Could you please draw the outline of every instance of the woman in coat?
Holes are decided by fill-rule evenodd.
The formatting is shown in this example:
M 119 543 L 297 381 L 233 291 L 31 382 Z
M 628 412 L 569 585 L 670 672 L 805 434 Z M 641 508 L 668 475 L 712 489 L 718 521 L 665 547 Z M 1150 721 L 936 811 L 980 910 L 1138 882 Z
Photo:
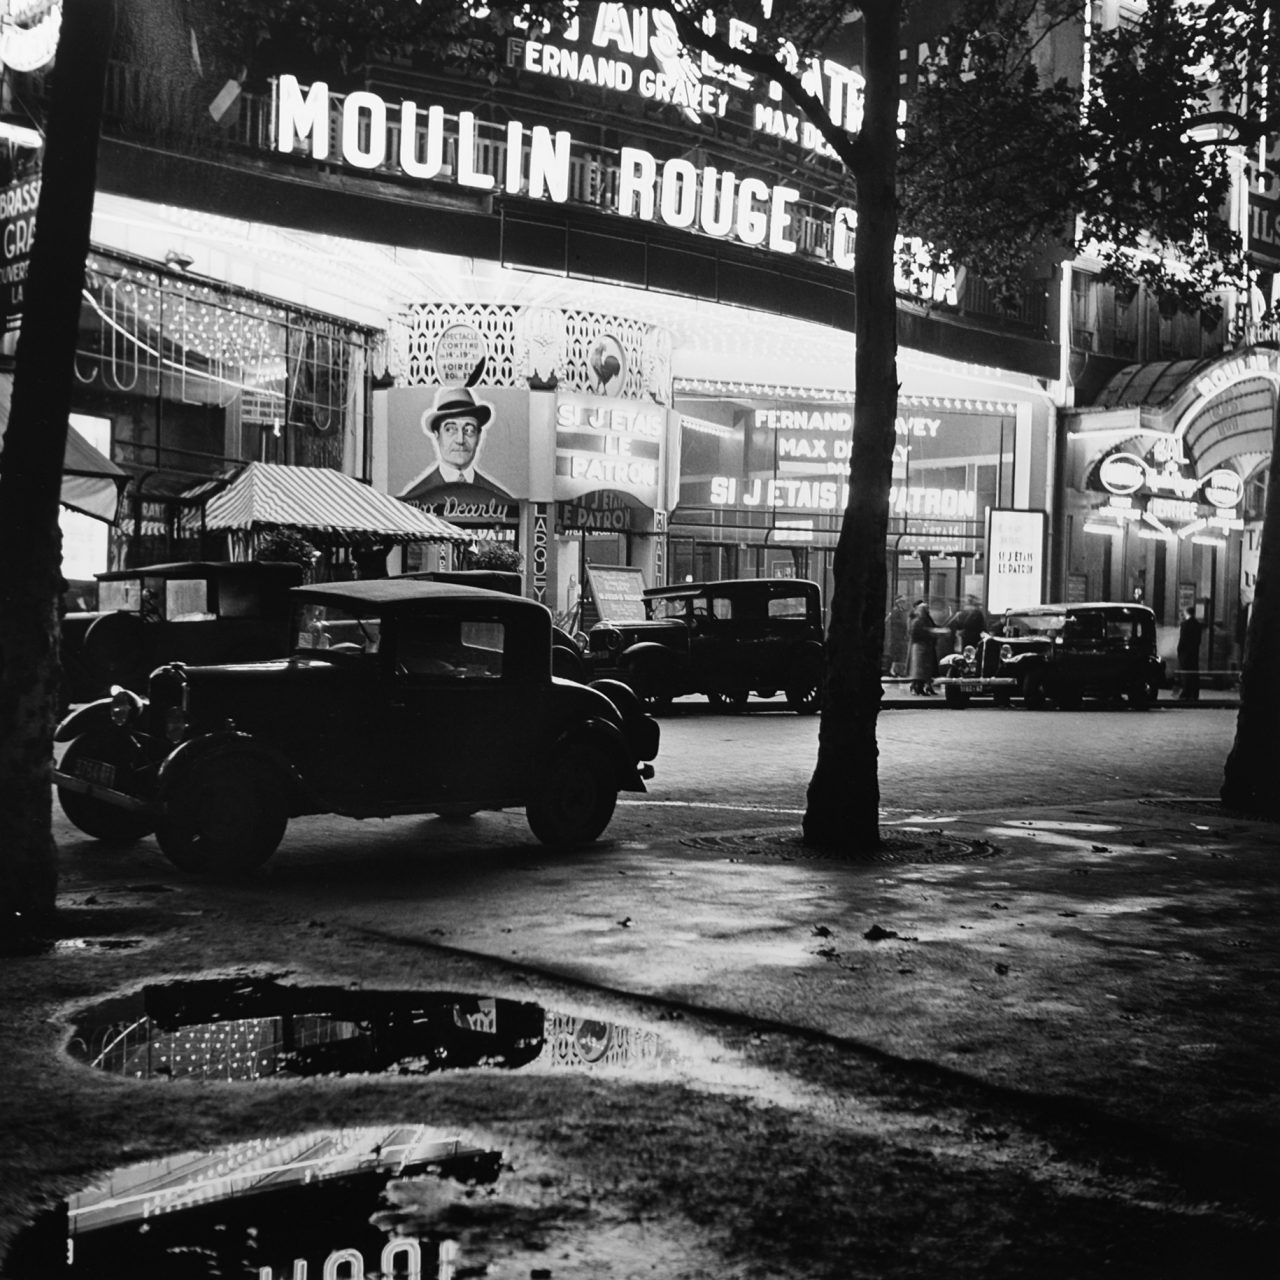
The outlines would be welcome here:
M 937 625 L 924 599 L 915 601 L 910 615 L 908 628 L 910 643 L 907 674 L 910 681 L 911 692 L 916 695 L 933 695 L 932 682 L 937 670 L 937 658 L 936 645 Z

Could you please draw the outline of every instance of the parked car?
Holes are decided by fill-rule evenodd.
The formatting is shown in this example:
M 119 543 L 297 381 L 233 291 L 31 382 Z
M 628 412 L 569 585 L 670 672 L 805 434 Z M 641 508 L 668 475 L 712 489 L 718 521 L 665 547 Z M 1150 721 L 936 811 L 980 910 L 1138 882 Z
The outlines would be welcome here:
M 302 567 L 292 563 L 198 561 L 162 564 L 97 574 L 97 610 L 66 613 L 61 626 L 61 657 L 67 701 L 82 702 L 106 695 L 113 684 L 144 691 L 149 673 L 166 660 L 203 664 L 247 661 L 287 654 L 291 613 L 290 589 L 302 582 Z
M 983 636 L 979 644 L 942 658 L 935 686 L 942 688 L 949 707 L 965 707 L 973 697 L 992 697 L 998 704 L 1019 697 L 1027 708 L 1038 709 L 1050 702 L 1062 709 L 1076 709 L 1085 697 L 1125 698 L 1130 706 L 1143 710 L 1151 705 L 1165 683 L 1164 667 L 1157 654 L 1155 614 L 1149 607 L 1120 603 L 1049 604 L 1005 613 Z
M 522 594 L 523 585 L 521 575 L 516 571 L 487 569 L 447 570 L 417 571 L 402 576 L 417 579 L 475 586 L 516 595 Z M 552 667 L 554 675 L 584 683 L 590 680 L 589 669 L 574 638 L 553 622 L 552 635 Z
M 588 633 L 587 657 L 594 674 L 616 675 L 630 684 L 651 711 L 665 710 L 675 696 L 700 693 L 722 709 L 743 710 L 752 692 L 767 698 L 783 690 L 790 708 L 803 715 L 819 709 L 824 671 L 821 591 L 815 582 L 792 579 L 741 579 L 672 585 L 644 590 L 644 620 L 599 622 Z
M 154 831 L 163 852 L 182 869 L 238 871 L 264 862 L 278 846 L 290 817 L 319 812 L 362 818 L 426 812 L 459 818 L 481 810 L 523 807 L 534 834 L 548 845 L 575 845 L 597 839 L 611 820 L 619 790 L 643 791 L 658 749 L 659 729 L 627 686 L 606 679 L 587 686 L 552 677 L 551 613 L 538 602 L 473 587 L 395 578 L 297 588 L 290 656 L 241 666 L 168 663 L 152 673 L 146 698 L 126 690 L 77 710 L 58 727 L 56 738 L 69 743 L 54 777 L 62 807 L 77 828 L 108 843 L 128 843 Z

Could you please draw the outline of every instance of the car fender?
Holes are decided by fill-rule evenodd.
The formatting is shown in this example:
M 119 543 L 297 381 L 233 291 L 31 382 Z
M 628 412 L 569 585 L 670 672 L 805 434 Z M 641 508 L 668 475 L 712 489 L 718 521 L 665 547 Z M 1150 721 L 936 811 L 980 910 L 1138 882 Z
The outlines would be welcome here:
M 634 759 L 622 731 L 617 726 L 599 718 L 592 718 L 573 725 L 556 739 L 554 751 L 563 746 L 584 745 L 597 752 L 603 753 L 613 764 L 619 790 L 638 791 L 642 792 L 646 789 L 636 768 Z
M 943 656 L 939 661 L 939 669 L 940 673 L 947 673 L 957 666 L 964 667 L 965 661 L 963 654 L 957 653 L 951 653 Z
M 552 645 L 552 671 L 555 676 L 584 684 L 589 682 L 589 672 L 586 662 L 578 649 L 567 644 L 557 642 Z
M 674 671 L 676 664 L 676 653 L 666 645 L 653 641 L 639 641 L 624 649 L 619 658 L 619 665 L 625 670 L 634 670 L 642 666 L 665 675 Z
M 635 757 L 643 761 L 653 760 L 657 755 L 660 736 L 660 727 L 657 721 L 647 714 L 639 698 L 631 687 L 620 681 L 607 678 L 591 681 L 591 688 L 609 698 L 622 718 L 626 739 Z
M 111 719 L 112 697 L 95 700 L 78 708 L 63 718 L 55 729 L 54 738 L 55 742 L 68 742 L 91 729 L 116 728 Z
M 248 734 L 233 729 L 198 736 L 182 743 L 173 750 L 160 765 L 157 777 L 157 794 L 162 804 L 175 785 L 190 774 L 194 768 L 211 760 L 227 756 L 235 756 L 247 759 L 269 776 L 273 776 L 292 793 L 303 788 L 305 784 L 291 762 L 275 749 L 265 745 Z

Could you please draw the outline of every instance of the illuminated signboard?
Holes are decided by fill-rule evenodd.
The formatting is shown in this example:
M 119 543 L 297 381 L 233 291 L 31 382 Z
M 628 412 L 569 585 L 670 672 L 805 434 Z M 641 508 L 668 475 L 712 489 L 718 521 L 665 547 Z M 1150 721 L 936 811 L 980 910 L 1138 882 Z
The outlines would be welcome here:
M 1211 472 L 1203 481 L 1203 495 L 1206 502 L 1222 511 L 1236 508 L 1242 503 L 1244 495 L 1244 486 L 1241 477 L 1234 472 L 1226 469 L 1218 469 Z
M 36 214 L 41 184 L 39 176 L 11 184 L 0 190 L 0 235 L 3 245 L 3 255 L 0 259 L 0 313 L 3 317 L 5 328 L 11 330 L 18 327 L 23 309 L 25 288 L 30 262 L 30 254 L 36 231 Z
M 843 511 L 848 504 L 849 485 L 847 480 L 794 479 L 766 477 L 743 480 L 725 476 L 713 476 L 710 481 L 709 500 L 712 505 L 754 507 L 802 511 L 827 512 Z M 943 487 L 895 485 L 890 488 L 889 509 L 891 515 L 963 519 L 977 519 L 977 493 L 970 491 Z
M 506 162 L 499 175 L 477 163 L 479 127 L 475 113 L 464 111 L 457 115 L 457 164 L 446 166 L 444 109 L 404 100 L 394 108 L 372 91 L 356 91 L 342 97 L 336 133 L 340 157 L 347 166 L 368 171 L 390 168 L 411 179 L 448 181 L 479 192 L 497 191 L 565 203 L 570 199 L 572 134 L 510 120 L 505 127 Z M 675 158 L 662 163 L 643 148 L 623 146 L 619 154 L 619 176 L 615 212 L 630 217 L 703 232 L 784 253 L 796 252 L 794 207 L 800 191 Z M 325 82 L 315 82 L 304 90 L 295 76 L 283 75 L 275 85 L 275 149 L 286 155 L 304 147 L 317 162 L 330 159 L 330 92 Z M 842 236 L 833 235 L 837 266 L 851 266 L 851 255 Z M 391 154 L 389 125 L 394 119 L 399 125 L 399 148 Z M 847 220 L 848 210 L 836 210 L 835 221 Z
M 1114 494 L 1127 495 L 1135 493 L 1146 483 L 1147 469 L 1143 460 L 1135 455 L 1121 452 L 1110 455 L 1099 464 L 1098 475 L 1099 481 L 1106 490 Z
M 658 507 L 667 411 L 645 403 L 627 403 L 587 396 L 562 396 L 556 404 L 556 499 L 566 502 L 594 490 L 608 489 L 630 494 L 647 507 Z
M 1002 613 L 1007 609 L 1018 609 L 1042 603 L 1045 531 L 1045 512 L 991 508 L 988 514 L 987 545 L 987 610 L 992 613 Z
M 593 7 L 585 6 L 562 31 L 534 30 L 509 42 L 508 63 L 531 75 L 632 94 L 677 108 L 694 124 L 725 118 L 731 104 L 746 106 L 755 130 L 807 150 L 831 154 L 831 149 L 814 126 L 784 105 L 782 89 L 770 80 L 755 93 L 752 74 L 683 48 L 672 17 L 665 12 L 606 2 Z M 852 133 L 860 128 L 863 106 L 863 74 L 830 56 L 813 57 L 802 62 L 792 45 L 782 50 L 787 69 L 800 77 L 804 88 L 822 101 L 836 125 Z M 756 42 L 758 28 L 738 15 L 721 20 L 709 12 L 702 21 L 705 31 L 723 36 L 732 48 L 749 48 Z

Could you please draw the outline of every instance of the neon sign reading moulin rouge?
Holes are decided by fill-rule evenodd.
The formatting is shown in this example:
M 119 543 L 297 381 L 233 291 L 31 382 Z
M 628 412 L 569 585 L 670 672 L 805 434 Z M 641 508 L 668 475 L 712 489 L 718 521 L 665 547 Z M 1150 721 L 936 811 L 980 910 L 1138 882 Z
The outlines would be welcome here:
M 478 191 L 494 191 L 500 184 L 505 192 L 566 204 L 570 195 L 572 138 L 569 132 L 509 121 L 506 126 L 506 162 L 501 176 L 476 166 L 478 130 L 474 112 L 457 114 L 457 171 L 445 171 L 445 111 L 434 104 L 424 110 L 411 99 L 399 104 L 399 148 L 394 157 L 388 155 L 389 106 L 378 94 L 363 90 L 348 93 L 342 101 L 338 139 L 342 161 L 355 169 L 376 170 L 391 164 L 409 178 L 425 181 L 446 179 Z M 768 185 L 764 181 L 673 157 L 661 165 L 649 151 L 625 146 L 620 152 L 617 213 L 678 228 L 694 229 L 783 253 L 794 253 L 798 246 L 789 234 L 799 193 L 795 188 Z M 275 150 L 288 155 L 304 144 L 315 161 L 330 159 L 330 94 L 326 83 L 318 80 L 305 89 L 295 76 L 283 74 L 275 84 Z M 832 258 L 839 268 L 853 265 L 846 230 L 852 227 L 853 210 L 842 207 L 833 212 Z M 420 129 L 425 135 L 425 154 L 420 154 Z

